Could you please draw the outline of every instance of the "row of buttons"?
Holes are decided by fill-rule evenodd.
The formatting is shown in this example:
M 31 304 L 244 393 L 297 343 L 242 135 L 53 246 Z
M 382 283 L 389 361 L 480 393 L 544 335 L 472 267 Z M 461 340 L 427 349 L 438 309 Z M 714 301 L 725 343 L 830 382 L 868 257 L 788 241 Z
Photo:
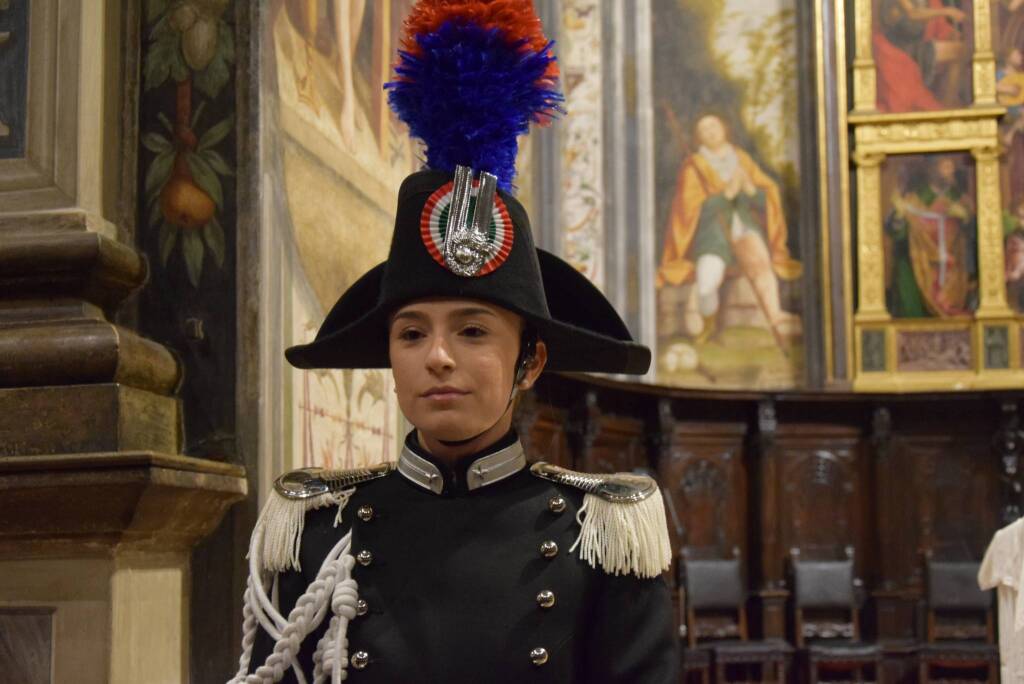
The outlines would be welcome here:
M 353 653 L 350 659 L 351 666 L 357 670 L 363 670 L 370 664 L 370 654 L 362 649 Z M 553 591 L 546 589 L 539 592 L 536 597 L 536 602 L 540 608 L 547 610 L 555 606 L 556 598 Z M 541 556 L 550 560 L 557 556 L 559 550 L 557 543 L 553 540 L 546 540 L 540 544 L 539 551 Z M 549 659 L 549 654 L 545 647 L 538 647 L 531 650 L 529 656 L 532 663 L 537 667 L 546 664 Z M 555 495 L 548 500 L 548 508 L 554 514 L 560 514 L 566 509 L 566 502 L 564 497 Z M 357 511 L 357 517 L 363 522 L 367 523 L 373 520 L 375 513 L 373 507 L 369 505 L 361 505 Z M 363 549 L 357 553 L 355 557 L 358 563 L 364 567 L 371 565 L 374 557 L 369 550 Z M 358 599 L 356 611 L 357 616 L 364 616 L 368 611 L 368 604 L 364 599 Z
M 557 600 L 553 591 L 546 589 L 539 592 L 536 597 L 536 602 L 540 608 L 546 610 L 552 608 Z M 534 666 L 543 666 L 549 661 L 549 653 L 545 647 L 536 647 L 530 651 L 529 657 Z M 546 540 L 540 544 L 539 550 L 542 557 L 550 560 L 557 556 L 559 550 L 557 543 L 553 540 Z M 559 515 L 565 511 L 567 503 L 563 496 L 557 495 L 551 497 L 548 501 L 548 508 L 551 513 Z
M 363 670 L 370 664 L 370 654 L 362 649 L 353 653 L 350 659 L 351 666 L 357 670 Z M 362 505 L 357 510 L 356 515 L 362 522 L 368 523 L 374 519 L 375 512 L 372 506 L 368 505 Z M 365 567 L 369 566 L 372 562 L 373 556 L 369 550 L 364 549 L 358 552 L 355 557 L 357 562 L 361 565 Z M 363 599 L 357 600 L 356 613 L 357 616 L 364 616 L 368 613 L 369 607 L 367 601 Z

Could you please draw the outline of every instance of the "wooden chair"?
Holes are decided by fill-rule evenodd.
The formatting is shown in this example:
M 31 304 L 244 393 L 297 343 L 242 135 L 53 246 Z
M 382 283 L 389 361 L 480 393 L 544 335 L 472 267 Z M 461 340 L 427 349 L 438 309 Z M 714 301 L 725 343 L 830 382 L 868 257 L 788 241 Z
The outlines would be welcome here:
M 746 606 L 747 598 L 738 549 L 734 549 L 732 558 L 698 559 L 690 550 L 684 549 L 679 562 L 680 583 L 683 593 L 681 603 L 685 612 L 685 622 L 682 629 L 688 641 L 688 650 L 707 650 L 712 656 L 716 682 L 726 682 L 728 667 L 757 667 L 762 681 L 785 682 L 788 661 L 792 652 L 791 645 L 781 641 L 750 640 L 749 636 Z
M 932 668 L 943 668 L 953 672 L 974 669 L 985 672 L 986 681 L 994 683 L 998 681 L 999 655 L 995 640 L 991 592 L 979 590 L 977 582 L 979 563 L 967 562 L 935 561 L 929 553 L 925 558 L 926 596 L 926 643 L 920 647 L 918 657 L 918 678 L 920 683 L 931 681 Z
M 795 633 L 795 642 L 805 679 L 812 684 L 817 684 L 824 672 L 843 673 L 858 682 L 864 682 L 865 668 L 872 667 L 876 677 L 880 677 L 882 652 L 878 645 L 861 641 L 857 590 L 861 585 L 854 575 L 853 548 L 846 548 L 846 560 L 802 560 L 799 549 L 792 549 L 790 555 L 793 591 L 793 618 Z

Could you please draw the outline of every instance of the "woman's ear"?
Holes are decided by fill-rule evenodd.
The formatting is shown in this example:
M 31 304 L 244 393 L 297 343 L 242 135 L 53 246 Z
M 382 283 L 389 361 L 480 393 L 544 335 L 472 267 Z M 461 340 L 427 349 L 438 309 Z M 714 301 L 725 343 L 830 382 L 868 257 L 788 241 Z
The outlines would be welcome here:
M 532 387 L 543 370 L 546 364 L 548 356 L 546 345 L 542 340 L 537 340 L 535 347 L 534 352 L 526 364 L 524 377 L 517 385 L 520 390 L 527 390 Z

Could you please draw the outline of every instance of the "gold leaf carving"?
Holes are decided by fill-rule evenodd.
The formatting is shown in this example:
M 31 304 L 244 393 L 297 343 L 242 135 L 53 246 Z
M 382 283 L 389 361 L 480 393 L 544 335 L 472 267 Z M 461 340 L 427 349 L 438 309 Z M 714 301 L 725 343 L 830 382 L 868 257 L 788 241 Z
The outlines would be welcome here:
M 1004 250 L 1000 210 L 1000 198 L 998 150 L 995 146 L 988 146 L 974 150 L 977 170 L 978 198 L 978 240 L 981 300 L 978 313 L 984 315 L 996 312 L 1003 314 L 1007 308 L 1004 278 Z
M 876 319 L 887 316 L 884 297 L 884 258 L 882 246 L 880 187 L 880 165 L 884 156 L 860 153 L 856 155 L 858 186 L 858 265 L 859 305 L 857 315 L 859 319 L 870 318 Z
M 974 37 L 975 45 L 982 50 L 990 50 L 991 46 L 991 12 L 989 0 L 974 0 L 973 6 L 974 10 Z
M 996 118 L 983 119 L 952 119 L 941 121 L 904 121 L 868 123 L 857 126 L 855 136 L 858 145 L 871 145 L 907 143 L 940 143 L 954 150 L 958 147 L 982 144 L 993 139 L 997 131 Z
M 854 92 L 854 108 L 861 111 L 875 110 L 876 106 L 876 76 L 871 37 L 872 31 L 872 0 L 855 0 L 854 11 L 855 57 L 853 66 Z

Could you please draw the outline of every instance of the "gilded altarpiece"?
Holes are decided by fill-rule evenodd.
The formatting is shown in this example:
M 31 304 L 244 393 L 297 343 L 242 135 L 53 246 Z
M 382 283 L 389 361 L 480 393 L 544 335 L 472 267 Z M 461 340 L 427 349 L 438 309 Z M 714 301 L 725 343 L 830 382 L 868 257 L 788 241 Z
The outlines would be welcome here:
M 1006 121 L 1008 100 L 1024 92 L 1012 82 L 1021 54 L 997 49 L 992 33 L 1008 9 L 982 0 L 921 7 L 911 0 L 852 0 L 852 107 L 846 118 L 853 141 L 854 189 L 851 193 L 852 223 L 847 260 L 855 265 L 856 284 L 853 311 L 853 387 L 862 391 L 914 391 L 1019 387 L 1024 380 L 1021 362 L 1021 318 L 1007 297 L 1016 231 L 1012 205 L 1002 202 L 1009 183 L 1001 179 L 1001 163 L 1014 139 Z M 851 16 L 837 3 L 837 35 L 841 41 Z

